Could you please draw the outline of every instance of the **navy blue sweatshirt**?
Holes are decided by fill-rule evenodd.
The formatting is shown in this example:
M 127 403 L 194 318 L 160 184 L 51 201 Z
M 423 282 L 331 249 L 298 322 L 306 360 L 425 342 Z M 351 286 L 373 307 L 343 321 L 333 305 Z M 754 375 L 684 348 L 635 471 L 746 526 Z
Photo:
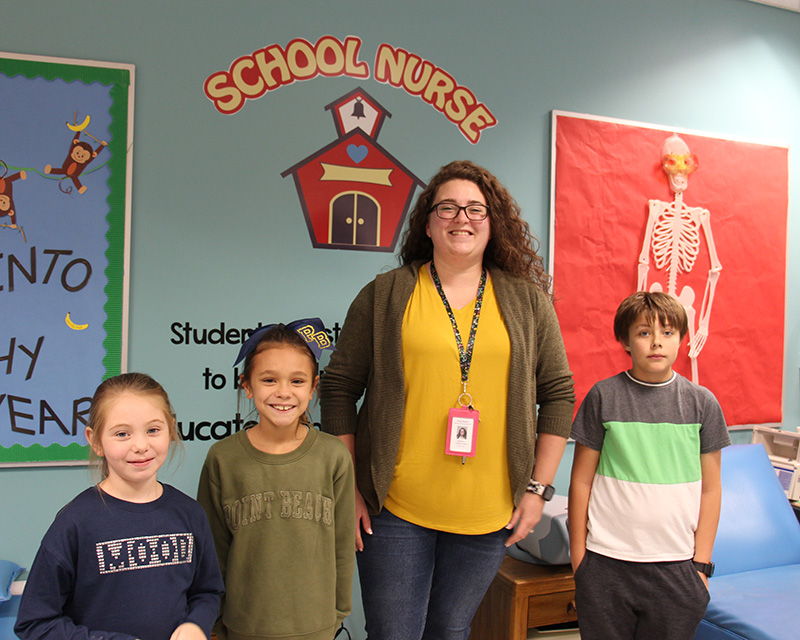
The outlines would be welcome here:
M 149 503 L 133 503 L 116 499 L 94 486 L 80 494 L 60 511 L 45 536 L 35 559 L 22 596 L 15 631 L 22 640 L 166 640 L 181 623 L 194 622 L 208 634 L 219 613 L 220 595 L 224 589 L 206 515 L 198 503 L 169 485 L 163 485 L 163 496 Z

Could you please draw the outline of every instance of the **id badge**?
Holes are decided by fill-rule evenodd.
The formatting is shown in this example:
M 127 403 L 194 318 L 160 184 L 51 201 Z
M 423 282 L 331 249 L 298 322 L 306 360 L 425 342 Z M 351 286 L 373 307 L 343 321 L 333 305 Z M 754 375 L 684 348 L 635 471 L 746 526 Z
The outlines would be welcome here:
M 475 453 L 479 415 L 477 410 L 466 407 L 452 408 L 449 411 L 447 427 L 446 454 L 464 457 L 474 457 Z

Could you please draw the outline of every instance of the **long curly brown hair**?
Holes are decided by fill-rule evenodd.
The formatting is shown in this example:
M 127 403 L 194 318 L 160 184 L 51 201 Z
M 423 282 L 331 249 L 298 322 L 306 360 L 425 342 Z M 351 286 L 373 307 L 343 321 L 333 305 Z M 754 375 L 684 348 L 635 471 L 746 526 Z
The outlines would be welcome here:
M 484 253 L 484 261 L 492 263 L 508 273 L 528 279 L 549 294 L 551 278 L 545 271 L 542 257 L 538 253 L 539 241 L 531 232 L 528 223 L 522 219 L 520 207 L 507 190 L 489 171 L 469 161 L 453 161 L 441 168 L 418 198 L 409 220 L 409 224 L 404 234 L 399 256 L 401 265 L 407 265 L 417 260 L 431 261 L 433 254 L 433 244 L 426 232 L 426 226 L 439 186 L 451 180 L 462 179 L 475 183 L 486 199 L 491 223 L 491 237 Z

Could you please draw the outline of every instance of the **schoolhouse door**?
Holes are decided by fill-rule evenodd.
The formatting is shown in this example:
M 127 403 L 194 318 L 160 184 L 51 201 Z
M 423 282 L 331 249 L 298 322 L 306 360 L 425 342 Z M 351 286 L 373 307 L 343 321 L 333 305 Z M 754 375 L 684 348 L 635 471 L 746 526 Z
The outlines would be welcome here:
M 344 192 L 335 197 L 331 203 L 330 216 L 330 243 L 364 246 L 379 246 L 380 207 L 377 202 L 367 194 L 359 192 Z

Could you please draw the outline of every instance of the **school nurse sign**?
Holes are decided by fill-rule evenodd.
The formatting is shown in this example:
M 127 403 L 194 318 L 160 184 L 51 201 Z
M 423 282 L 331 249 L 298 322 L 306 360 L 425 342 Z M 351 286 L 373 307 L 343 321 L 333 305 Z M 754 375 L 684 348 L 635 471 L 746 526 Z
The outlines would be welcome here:
M 301 38 L 294 39 L 285 46 L 272 44 L 242 56 L 231 62 L 227 71 L 223 70 L 213 73 L 206 79 L 204 87 L 205 94 L 220 113 L 231 115 L 242 109 L 247 101 L 260 98 L 266 94 L 298 81 L 305 81 L 320 77 L 349 77 L 362 80 L 372 76 L 375 81 L 401 89 L 410 95 L 418 97 L 450 121 L 470 143 L 477 144 L 484 130 L 497 124 L 497 120 L 485 104 L 479 101 L 470 89 L 462 85 L 448 72 L 434 63 L 403 49 L 384 43 L 378 47 L 371 70 L 368 63 L 360 59 L 362 42 L 359 37 L 349 36 L 342 41 L 327 34 L 313 43 Z

